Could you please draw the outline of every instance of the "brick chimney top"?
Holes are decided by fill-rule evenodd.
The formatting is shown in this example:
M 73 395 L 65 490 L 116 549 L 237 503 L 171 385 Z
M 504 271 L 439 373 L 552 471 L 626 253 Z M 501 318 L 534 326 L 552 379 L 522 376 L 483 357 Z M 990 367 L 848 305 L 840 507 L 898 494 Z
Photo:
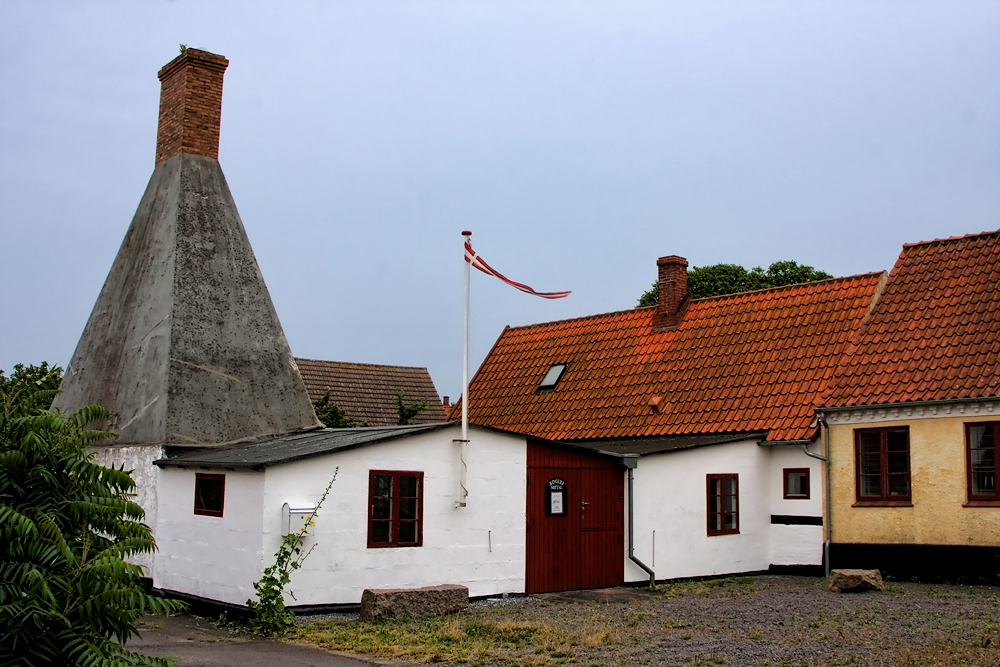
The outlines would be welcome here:
M 161 91 L 156 156 L 157 164 L 178 153 L 187 153 L 218 159 L 223 77 L 229 62 L 225 57 L 205 51 L 188 48 L 159 71 L 158 77 L 161 82 Z
M 653 326 L 655 330 L 673 330 L 678 327 L 688 304 L 687 285 L 687 269 L 688 263 L 685 258 L 677 256 L 666 256 L 657 259 L 658 275 L 658 300 L 657 310 L 653 320 Z

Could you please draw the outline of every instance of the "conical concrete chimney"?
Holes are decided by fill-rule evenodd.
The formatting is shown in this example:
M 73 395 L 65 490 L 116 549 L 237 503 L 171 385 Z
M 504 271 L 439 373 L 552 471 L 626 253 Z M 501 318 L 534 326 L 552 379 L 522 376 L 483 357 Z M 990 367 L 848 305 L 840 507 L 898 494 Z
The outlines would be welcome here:
M 222 56 L 189 48 L 159 72 L 162 87 L 155 169 L 68 367 L 55 406 L 66 412 L 94 403 L 106 406 L 113 415 L 106 427 L 119 433 L 117 445 L 211 446 L 290 433 L 319 426 L 217 158 L 223 74 L 229 62 Z

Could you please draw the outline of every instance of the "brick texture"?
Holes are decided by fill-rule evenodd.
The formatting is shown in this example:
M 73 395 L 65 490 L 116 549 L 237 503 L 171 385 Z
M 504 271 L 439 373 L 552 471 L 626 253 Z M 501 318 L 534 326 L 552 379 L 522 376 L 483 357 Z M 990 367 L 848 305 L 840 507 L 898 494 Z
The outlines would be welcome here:
M 687 269 L 688 263 L 685 258 L 677 256 L 660 257 L 657 262 L 658 272 L 658 303 L 656 313 L 653 322 L 653 327 L 657 329 L 676 329 L 680 322 L 687 304 Z
M 225 57 L 200 50 L 189 48 L 159 71 L 158 77 L 161 82 L 161 91 L 156 156 L 157 164 L 178 153 L 186 153 L 218 159 L 223 81 L 224 73 L 229 63 Z

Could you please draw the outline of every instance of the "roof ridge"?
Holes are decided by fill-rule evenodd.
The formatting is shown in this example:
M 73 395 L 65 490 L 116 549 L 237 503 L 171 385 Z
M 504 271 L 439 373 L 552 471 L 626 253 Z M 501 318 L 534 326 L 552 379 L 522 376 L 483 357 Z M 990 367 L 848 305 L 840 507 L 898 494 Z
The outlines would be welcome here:
M 525 329 L 548 326 L 583 320 L 594 319 L 614 316 L 653 308 L 656 306 L 647 306 L 643 307 L 626 309 L 621 310 L 562 319 L 516 326 L 508 326 L 507 328 L 512 330 L 519 329 Z
M 909 248 L 925 245 L 941 244 L 979 237 L 1000 235 L 1000 230 L 995 231 L 975 233 L 931 240 L 912 243 L 904 243 L 903 246 L 904 251 Z
M 854 280 L 876 276 L 885 273 L 884 271 L 875 271 L 866 273 L 830 278 L 821 280 L 790 284 L 741 292 L 691 299 L 692 302 L 703 302 L 756 294 L 766 292 L 771 292 L 805 286 L 814 286 L 823 283 L 829 283 Z
M 296 362 L 303 361 L 327 364 L 339 364 L 353 366 L 363 366 L 377 368 L 391 368 L 408 369 L 427 370 L 427 367 L 412 366 L 381 364 L 377 364 L 362 362 L 355 362 L 339 361 L 312 359 L 299 357 L 295 357 Z

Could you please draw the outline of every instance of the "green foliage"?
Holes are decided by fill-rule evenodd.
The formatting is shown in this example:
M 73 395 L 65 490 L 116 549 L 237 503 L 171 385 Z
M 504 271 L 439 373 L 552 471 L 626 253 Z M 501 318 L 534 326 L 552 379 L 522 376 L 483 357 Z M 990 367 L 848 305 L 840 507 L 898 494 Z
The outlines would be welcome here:
M 0 402 L 4 407 L 5 412 L 9 411 L 13 405 L 18 404 L 37 392 L 45 392 L 40 396 L 35 396 L 36 409 L 48 409 L 60 386 L 62 377 L 62 368 L 58 366 L 50 367 L 47 362 L 43 362 L 39 365 L 30 365 L 26 367 L 22 364 L 16 364 L 10 378 L 6 377 L 4 371 L 0 369 Z
M 179 44 L 179 50 L 182 55 L 188 48 L 189 47 L 185 44 Z
M 427 400 L 423 396 L 410 403 L 404 402 L 405 394 L 401 389 L 396 395 L 394 402 L 396 406 L 398 418 L 397 425 L 409 425 L 415 423 L 415 417 L 428 409 L 429 405 Z
M 352 418 L 341 408 L 335 403 L 331 401 L 330 390 L 327 388 L 321 398 L 313 402 L 313 406 L 318 419 L 328 428 L 350 428 L 365 427 L 369 426 L 368 422 Z
M 737 293 L 833 278 L 830 274 L 806 265 L 800 265 L 794 261 L 779 261 L 771 264 L 766 271 L 759 266 L 749 270 L 739 265 L 731 264 L 719 264 L 703 267 L 695 267 L 687 272 L 688 282 L 688 293 L 691 298 L 700 298 Z M 654 282 L 650 289 L 642 294 L 636 307 L 652 306 L 658 304 L 658 283 Z
M 283 633 L 294 624 L 294 614 L 284 606 L 284 589 L 290 582 L 291 573 L 299 568 L 315 547 L 315 543 L 308 551 L 303 551 L 302 544 L 304 538 L 308 533 L 308 528 L 315 525 L 315 520 L 330 491 L 339 471 L 338 467 L 320 498 L 312 515 L 307 517 L 307 522 L 299 530 L 284 537 L 275 555 L 275 563 L 264 570 L 261 578 L 253 584 L 258 600 L 248 599 L 246 604 L 251 611 L 251 616 L 247 622 L 247 629 L 257 635 L 270 636 Z M 289 595 L 294 599 L 294 594 L 289 591 Z
M 144 613 L 181 611 L 182 603 L 149 596 L 141 586 L 142 569 L 124 559 L 152 551 L 156 548 L 150 529 L 142 523 L 144 512 L 132 499 L 135 483 L 125 471 L 96 465 L 87 447 L 115 435 L 86 428 L 89 423 L 109 417 L 108 410 L 98 406 L 85 407 L 68 417 L 47 409 L 55 390 L 42 388 L 51 371 L 47 371 L 33 392 L 17 390 L 4 392 L 4 408 L 0 416 L 0 664 L 106 667 L 128 665 L 167 665 L 169 661 L 140 655 L 122 648 L 130 637 L 139 635 L 135 623 Z M 13 377 L 30 374 L 18 368 Z

